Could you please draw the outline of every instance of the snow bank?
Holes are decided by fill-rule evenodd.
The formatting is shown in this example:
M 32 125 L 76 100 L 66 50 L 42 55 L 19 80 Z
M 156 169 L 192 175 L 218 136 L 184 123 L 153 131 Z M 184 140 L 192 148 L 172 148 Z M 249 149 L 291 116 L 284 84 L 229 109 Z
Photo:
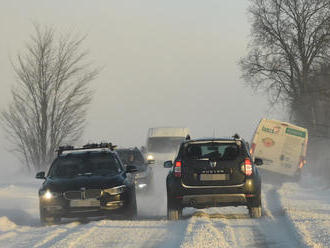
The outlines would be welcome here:
M 0 218 L 0 232 L 7 232 L 15 229 L 16 228 L 16 224 L 11 221 L 5 216 L 1 217 Z
M 293 183 L 287 183 L 283 184 L 279 191 L 282 206 L 289 219 L 303 238 L 305 243 L 309 246 L 317 248 L 322 247 L 330 247 L 330 189 L 324 189 L 324 187 L 318 187 L 310 181 L 311 182 L 301 185 Z

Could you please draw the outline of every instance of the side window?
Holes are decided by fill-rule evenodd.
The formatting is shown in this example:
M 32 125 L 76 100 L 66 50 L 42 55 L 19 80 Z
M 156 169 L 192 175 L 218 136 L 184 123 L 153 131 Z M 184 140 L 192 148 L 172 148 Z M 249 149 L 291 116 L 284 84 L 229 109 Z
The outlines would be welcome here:
M 113 154 L 114 159 L 117 164 L 119 165 L 120 171 L 123 171 L 125 169 L 124 166 L 118 156 L 118 155 Z
M 187 145 L 187 143 L 182 143 L 179 148 L 179 150 L 177 156 L 175 160 L 181 159 L 183 157 L 184 149 L 186 149 Z

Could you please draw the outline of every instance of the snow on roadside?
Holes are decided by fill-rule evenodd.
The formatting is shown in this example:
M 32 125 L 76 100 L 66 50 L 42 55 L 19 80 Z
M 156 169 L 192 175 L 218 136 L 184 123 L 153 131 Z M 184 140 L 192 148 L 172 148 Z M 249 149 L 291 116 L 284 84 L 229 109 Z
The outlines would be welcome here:
M 16 228 L 16 224 L 9 220 L 7 217 L 3 216 L 4 217 L 0 217 L 0 232 L 6 232 L 12 230 Z
M 29 178 L 25 178 L 18 182 L 12 181 L 5 182 L 1 181 L 0 186 L 0 218 L 5 217 L 10 221 L 20 226 L 35 226 L 39 225 L 39 208 L 38 189 L 42 183 L 36 179 L 32 180 Z
M 302 183 L 301 185 L 294 183 L 286 183 L 282 185 L 278 192 L 279 192 L 281 203 L 285 212 L 289 219 L 296 228 L 301 237 L 303 237 L 304 241 L 308 246 L 317 248 L 322 247 L 330 247 L 330 189 L 325 189 L 314 185 L 309 182 L 307 183 Z

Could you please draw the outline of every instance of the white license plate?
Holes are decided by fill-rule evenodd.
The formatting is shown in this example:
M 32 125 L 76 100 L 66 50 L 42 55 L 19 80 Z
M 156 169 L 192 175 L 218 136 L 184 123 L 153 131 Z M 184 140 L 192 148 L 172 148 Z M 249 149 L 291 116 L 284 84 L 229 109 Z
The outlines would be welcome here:
M 85 200 L 71 200 L 70 202 L 70 206 L 73 207 L 99 207 L 100 205 L 100 201 L 96 199 L 87 199 Z
M 228 174 L 201 174 L 200 177 L 200 181 L 208 181 L 225 180 L 229 180 L 230 178 Z

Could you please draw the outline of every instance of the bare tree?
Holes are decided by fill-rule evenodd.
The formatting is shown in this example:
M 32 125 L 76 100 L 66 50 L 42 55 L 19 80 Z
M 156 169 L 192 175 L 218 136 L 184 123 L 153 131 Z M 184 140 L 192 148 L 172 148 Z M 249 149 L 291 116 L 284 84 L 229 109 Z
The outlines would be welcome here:
M 17 83 L 12 91 L 12 102 L 7 109 L 1 112 L 1 123 L 14 147 L 13 152 L 17 153 L 27 167 L 31 171 L 45 169 L 53 159 L 56 148 L 61 144 L 75 142 L 81 136 L 85 123 L 86 109 L 91 100 L 91 92 L 88 87 L 88 83 L 96 77 L 98 71 L 92 68 L 86 61 L 87 52 L 80 49 L 84 38 L 70 35 L 62 36 L 56 34 L 54 28 L 35 25 L 35 34 L 31 36 L 30 42 L 26 46 L 25 54 L 19 54 L 13 66 L 17 79 Z
M 251 18 L 252 24 L 250 48 L 249 54 L 241 60 L 240 64 L 243 72 L 243 76 L 250 85 L 255 89 L 261 89 L 270 93 L 270 98 L 273 103 L 283 100 L 291 109 L 293 117 L 298 122 L 310 117 L 312 123 L 316 124 L 317 122 L 315 111 L 315 102 L 311 93 L 318 90 L 311 77 L 319 72 L 323 64 L 329 64 L 330 56 L 330 0 L 250 0 L 250 6 L 249 11 Z

